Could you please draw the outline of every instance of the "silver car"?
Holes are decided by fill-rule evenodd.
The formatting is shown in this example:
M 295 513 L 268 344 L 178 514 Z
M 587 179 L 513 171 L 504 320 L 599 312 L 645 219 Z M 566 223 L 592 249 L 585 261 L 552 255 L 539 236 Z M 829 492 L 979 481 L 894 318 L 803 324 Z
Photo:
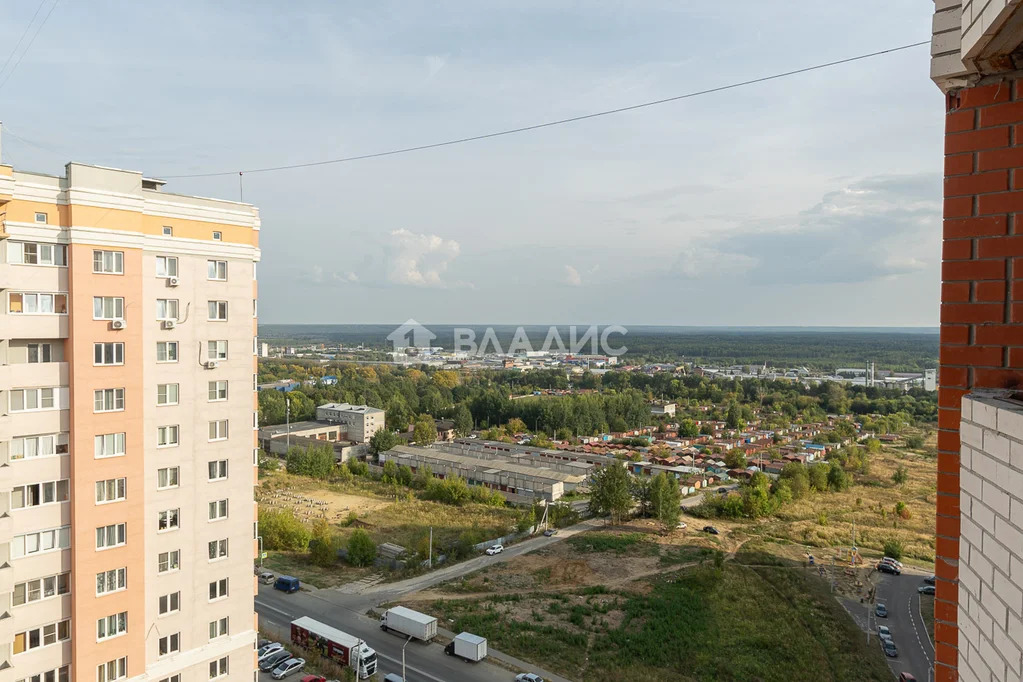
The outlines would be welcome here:
M 306 661 L 302 658 L 290 658 L 279 664 L 273 671 L 271 676 L 275 679 L 281 679 L 299 671 L 304 668 Z

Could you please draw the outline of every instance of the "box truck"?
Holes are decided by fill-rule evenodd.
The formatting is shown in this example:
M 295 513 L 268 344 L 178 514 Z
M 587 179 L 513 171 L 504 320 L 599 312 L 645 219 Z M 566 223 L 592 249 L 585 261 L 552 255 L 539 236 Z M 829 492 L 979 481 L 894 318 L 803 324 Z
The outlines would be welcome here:
M 437 635 L 437 618 L 401 606 L 397 606 L 389 609 L 380 616 L 380 627 L 385 631 L 392 631 L 426 642 L 431 640 Z
M 487 656 L 487 639 L 467 632 L 463 632 L 455 636 L 451 642 L 446 645 L 445 650 L 445 654 L 457 656 L 471 662 L 478 662 Z
M 291 639 L 293 643 L 308 650 L 317 652 L 321 655 L 346 667 L 352 668 L 360 679 L 365 679 L 375 674 L 377 667 L 377 653 L 361 639 L 308 617 L 301 617 L 291 622 Z

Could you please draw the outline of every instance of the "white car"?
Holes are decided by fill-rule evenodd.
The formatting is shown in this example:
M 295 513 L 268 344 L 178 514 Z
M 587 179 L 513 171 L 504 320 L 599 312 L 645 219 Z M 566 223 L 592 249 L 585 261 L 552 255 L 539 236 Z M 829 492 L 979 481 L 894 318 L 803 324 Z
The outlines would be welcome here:
M 496 544 L 486 549 L 486 554 L 492 556 L 501 553 L 504 549 L 503 545 L 499 544 Z
M 301 658 L 290 658 L 277 666 L 272 673 L 272 677 L 275 679 L 281 679 L 301 670 L 305 665 L 305 660 Z
M 680 521 L 677 526 L 678 529 L 685 529 L 687 528 L 687 524 L 684 522 L 682 522 Z

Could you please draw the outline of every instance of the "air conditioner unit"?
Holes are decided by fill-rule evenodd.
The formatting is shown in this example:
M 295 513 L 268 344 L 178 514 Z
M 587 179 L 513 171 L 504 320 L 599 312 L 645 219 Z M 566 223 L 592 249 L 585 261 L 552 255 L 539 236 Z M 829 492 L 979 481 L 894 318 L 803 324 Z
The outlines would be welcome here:
M 167 278 L 167 286 L 172 287 L 177 287 L 179 284 L 179 278 L 175 276 Z
M 162 329 L 174 329 L 177 323 L 176 320 L 171 319 L 167 319 L 162 321 Z
M 218 366 L 218 362 L 214 360 L 209 360 L 204 363 L 205 368 L 208 369 L 216 369 Z
M 122 318 L 116 318 L 111 321 L 111 328 L 115 330 L 121 330 L 126 328 L 126 321 Z

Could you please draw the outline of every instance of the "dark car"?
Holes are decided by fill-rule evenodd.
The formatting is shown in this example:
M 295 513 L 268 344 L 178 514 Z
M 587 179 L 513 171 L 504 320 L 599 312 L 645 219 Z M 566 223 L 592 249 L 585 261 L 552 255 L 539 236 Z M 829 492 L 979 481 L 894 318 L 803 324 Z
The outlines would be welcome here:
M 717 535 L 719 534 L 719 532 L 715 527 L 711 526 L 704 526 L 703 531 L 710 534 Z
M 543 532 L 544 537 L 551 537 L 557 534 L 557 529 L 548 529 Z
M 287 593 L 291 593 L 299 591 L 300 587 L 300 579 L 290 576 L 279 576 L 274 583 L 274 589 L 286 592 Z
M 292 658 L 291 653 L 283 649 L 264 658 L 259 664 L 260 671 L 270 671 L 277 667 L 279 664 Z
M 891 574 L 896 575 L 901 575 L 901 570 L 892 564 L 885 562 L 881 562 L 877 564 L 876 569 L 879 572 Z
M 875 616 L 882 618 L 888 618 L 888 611 L 886 605 L 882 603 L 878 603 L 875 608 Z
M 930 585 L 934 585 L 936 581 L 936 576 L 934 575 L 930 575 L 932 576 L 925 577 L 924 580 L 925 583 Z
M 898 678 L 898 682 L 917 682 L 917 678 L 911 674 L 907 672 L 902 672 Z
M 889 640 L 883 640 L 882 645 L 885 655 L 889 657 L 897 657 L 898 655 L 897 649 L 893 641 Z
M 934 595 L 935 593 L 935 586 L 931 585 L 925 585 L 918 587 L 919 594 Z

